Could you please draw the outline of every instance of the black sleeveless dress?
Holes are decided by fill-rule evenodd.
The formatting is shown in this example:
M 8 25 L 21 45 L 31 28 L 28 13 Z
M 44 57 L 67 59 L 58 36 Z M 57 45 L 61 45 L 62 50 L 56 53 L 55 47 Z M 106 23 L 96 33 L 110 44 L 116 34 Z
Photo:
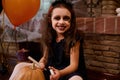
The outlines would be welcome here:
M 62 69 L 69 65 L 70 61 L 70 58 L 67 56 L 65 56 L 64 46 L 64 42 L 66 41 L 62 40 L 59 42 L 53 41 L 51 45 L 51 52 L 50 50 L 51 54 L 50 52 L 48 59 L 48 63 L 47 66 L 52 66 L 56 68 L 57 69 Z
M 64 39 L 59 42 L 57 42 L 54 40 L 51 45 L 51 53 L 49 55 L 48 60 L 47 67 L 50 66 L 56 67 L 55 68 L 60 70 L 61 69 L 65 68 L 66 67 L 70 64 L 70 57 L 65 55 L 65 49 L 64 51 L 65 47 L 64 49 L 64 43 L 65 43 Z M 72 73 L 60 78 L 59 80 L 67 80 L 74 75 L 80 75 L 82 77 L 81 73 L 79 72 L 81 72 L 78 68 L 78 70 Z M 49 75 L 48 77 L 47 75 L 48 78 L 45 80 L 49 80 Z M 85 78 L 84 80 L 86 80 Z

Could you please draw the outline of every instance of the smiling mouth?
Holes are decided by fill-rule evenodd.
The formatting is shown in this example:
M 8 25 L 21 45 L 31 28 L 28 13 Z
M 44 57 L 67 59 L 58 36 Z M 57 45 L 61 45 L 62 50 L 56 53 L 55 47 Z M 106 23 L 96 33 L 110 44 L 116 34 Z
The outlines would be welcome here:
M 58 26 L 58 29 L 61 30 L 65 30 L 66 27 L 64 26 Z

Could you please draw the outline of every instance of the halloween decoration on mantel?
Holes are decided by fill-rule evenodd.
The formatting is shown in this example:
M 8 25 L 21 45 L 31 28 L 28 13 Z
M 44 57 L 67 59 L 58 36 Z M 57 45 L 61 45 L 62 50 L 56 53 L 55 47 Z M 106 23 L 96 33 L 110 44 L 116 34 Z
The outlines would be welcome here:
M 118 16 L 120 16 L 120 8 L 116 8 L 117 17 Z

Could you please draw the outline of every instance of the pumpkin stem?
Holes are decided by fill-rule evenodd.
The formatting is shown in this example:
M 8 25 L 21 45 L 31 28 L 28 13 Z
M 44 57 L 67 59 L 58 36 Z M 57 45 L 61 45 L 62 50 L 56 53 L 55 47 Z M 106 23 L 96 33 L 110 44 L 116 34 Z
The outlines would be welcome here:
M 32 69 L 35 69 L 35 63 L 32 64 Z

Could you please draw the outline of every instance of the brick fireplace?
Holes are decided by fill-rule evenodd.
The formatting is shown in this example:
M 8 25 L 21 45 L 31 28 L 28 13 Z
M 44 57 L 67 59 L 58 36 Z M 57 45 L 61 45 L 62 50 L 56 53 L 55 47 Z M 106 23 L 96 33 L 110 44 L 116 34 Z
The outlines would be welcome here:
M 82 30 L 85 34 L 84 42 L 84 50 L 86 66 L 89 71 L 90 69 L 90 73 L 88 75 L 89 77 L 94 76 L 92 77 L 97 76 L 97 78 L 95 79 L 93 78 L 89 80 L 118 80 L 117 74 L 118 76 L 120 73 L 120 17 L 99 17 L 97 18 L 77 18 L 77 23 L 78 29 Z M 93 75 L 90 74 L 92 73 Z M 114 78 L 115 77 L 117 78 Z M 99 78 L 101 79 L 98 79 Z

